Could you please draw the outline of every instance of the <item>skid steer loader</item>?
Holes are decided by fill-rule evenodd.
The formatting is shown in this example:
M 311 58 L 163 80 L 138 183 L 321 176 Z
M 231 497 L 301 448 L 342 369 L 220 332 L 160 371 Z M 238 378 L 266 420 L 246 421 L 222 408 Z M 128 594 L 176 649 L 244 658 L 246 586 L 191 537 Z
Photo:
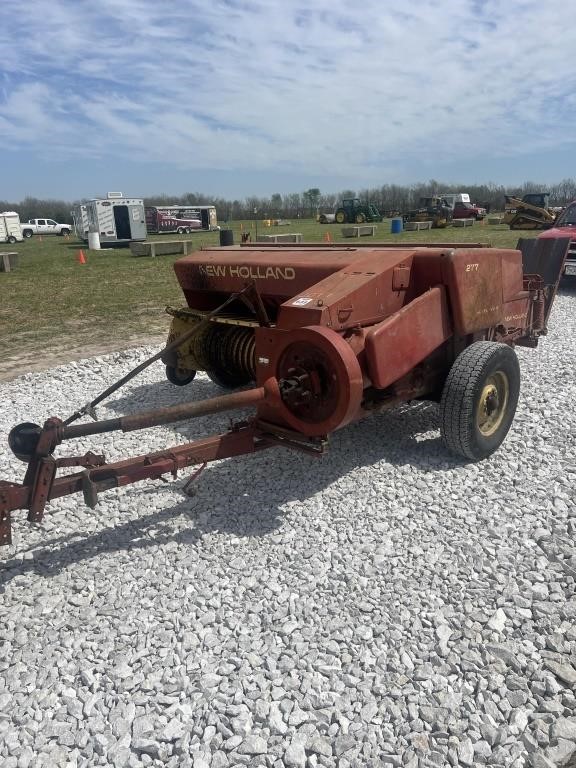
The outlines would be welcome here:
M 505 195 L 505 214 L 502 222 L 509 225 L 510 230 L 529 230 L 548 229 L 553 225 L 557 215 L 549 207 L 549 193 L 530 193 L 525 195 L 520 199 L 509 195 Z

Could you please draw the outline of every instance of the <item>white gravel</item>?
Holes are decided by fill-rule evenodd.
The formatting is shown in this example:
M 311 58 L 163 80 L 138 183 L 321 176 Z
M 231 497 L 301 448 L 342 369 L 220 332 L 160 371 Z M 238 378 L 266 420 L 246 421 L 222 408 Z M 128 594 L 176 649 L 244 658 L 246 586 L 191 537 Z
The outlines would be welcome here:
M 246 766 L 313 768 L 317 766 L 560 766 L 576 754 L 576 503 L 576 291 L 568 288 L 557 298 L 549 334 L 537 350 L 518 350 L 523 374 L 522 400 L 510 435 L 497 455 L 475 466 L 452 461 L 439 440 L 436 407 L 424 404 L 371 418 L 335 434 L 329 454 L 319 460 L 281 449 L 209 465 L 190 500 L 181 493 L 182 482 L 149 482 L 105 493 L 96 511 L 87 509 L 79 495 L 53 502 L 41 527 L 29 526 L 23 513 L 15 514 L 14 545 L 0 552 L 3 561 L 0 617 L 0 762 L 4 768 L 35 766 L 189 766 L 195 768 Z M 151 353 L 149 348 L 69 364 L 2 384 L 0 406 L 0 479 L 21 481 L 24 467 L 6 449 L 7 432 L 16 422 L 68 415 Z M 174 427 L 78 440 L 62 446 L 61 452 L 105 451 L 109 460 L 155 450 L 220 430 L 228 422 L 225 414 Z M 202 376 L 187 391 L 170 386 L 157 364 L 98 410 L 102 418 L 216 394 L 216 387 Z

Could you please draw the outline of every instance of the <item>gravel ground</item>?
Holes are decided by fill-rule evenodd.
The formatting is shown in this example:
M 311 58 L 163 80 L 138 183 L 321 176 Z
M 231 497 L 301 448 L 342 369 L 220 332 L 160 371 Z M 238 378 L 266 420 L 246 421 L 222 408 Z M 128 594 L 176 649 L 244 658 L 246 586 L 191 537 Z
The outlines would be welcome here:
M 35 766 L 178 766 L 200 768 L 249 765 L 299 768 L 321 766 L 547 766 L 575 764 L 576 744 L 576 509 L 574 489 L 576 480 L 576 291 L 567 288 L 557 300 L 548 337 L 537 350 L 518 350 L 523 374 L 522 400 L 510 435 L 496 456 L 473 466 L 448 458 L 439 439 L 436 406 L 423 404 L 370 418 L 335 435 L 327 457 L 316 459 L 282 450 L 220 462 L 206 468 L 191 499 L 181 493 L 184 477 L 168 484 L 148 482 L 103 494 L 97 510 L 88 510 L 78 495 L 54 502 L 42 526 L 32 527 L 18 514 L 12 547 L 4 549 L 0 614 L 0 762 L 4 768 Z M 70 413 L 152 352 L 143 348 L 29 374 L 3 385 L 0 406 L 0 478 L 21 481 L 24 467 L 7 452 L 5 435 L 14 423 Z M 228 417 L 216 416 L 176 427 L 80 440 L 61 447 L 71 453 L 105 450 L 109 460 L 155 450 L 222 429 Z M 102 418 L 178 402 L 185 393 L 164 381 L 162 368 L 156 364 L 98 411 Z M 199 398 L 217 394 L 213 384 L 201 376 L 187 392 Z

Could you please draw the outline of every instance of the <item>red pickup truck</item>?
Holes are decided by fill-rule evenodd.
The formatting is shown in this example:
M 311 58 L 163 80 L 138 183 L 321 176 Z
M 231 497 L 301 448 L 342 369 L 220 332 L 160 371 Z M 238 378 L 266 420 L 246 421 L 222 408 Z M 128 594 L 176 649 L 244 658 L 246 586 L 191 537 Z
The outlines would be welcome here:
M 468 202 L 458 201 L 454 203 L 453 214 L 453 219 L 458 219 L 473 218 L 477 220 L 482 220 L 486 215 L 486 209 L 474 205 Z

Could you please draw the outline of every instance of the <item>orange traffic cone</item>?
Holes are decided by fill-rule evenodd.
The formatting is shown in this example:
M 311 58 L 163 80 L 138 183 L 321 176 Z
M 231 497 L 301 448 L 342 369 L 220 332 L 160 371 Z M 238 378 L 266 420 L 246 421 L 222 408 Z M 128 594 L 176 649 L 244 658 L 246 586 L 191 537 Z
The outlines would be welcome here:
M 330 243 L 332 242 L 331 235 L 329 232 L 325 232 L 324 237 L 324 242 Z
M 79 264 L 85 264 L 87 263 L 85 255 L 82 249 L 81 248 L 78 252 L 77 256 L 77 260 Z

